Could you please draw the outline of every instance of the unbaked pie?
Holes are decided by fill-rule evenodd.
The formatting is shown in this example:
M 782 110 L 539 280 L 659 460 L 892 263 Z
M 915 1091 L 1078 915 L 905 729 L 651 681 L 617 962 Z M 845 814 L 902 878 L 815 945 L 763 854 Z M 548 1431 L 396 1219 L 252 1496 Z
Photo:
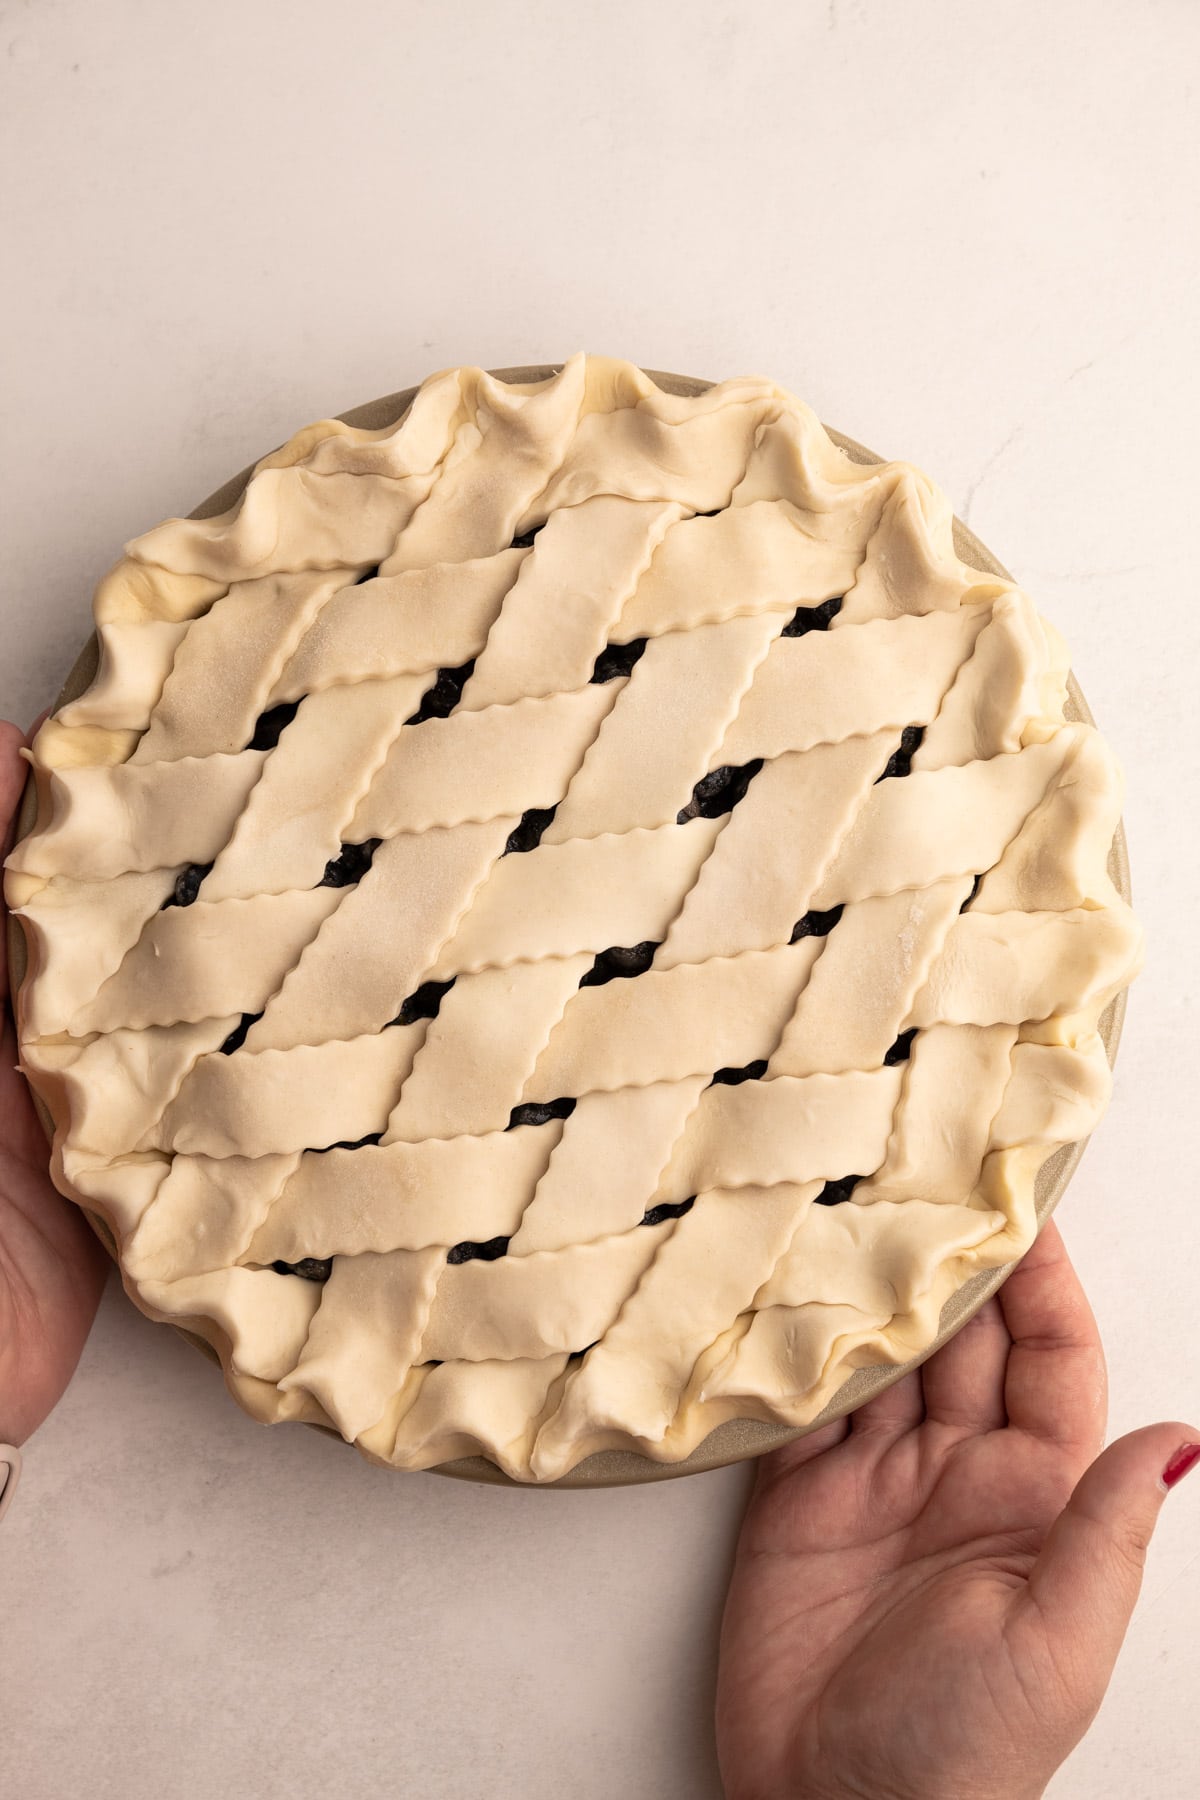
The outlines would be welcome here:
M 129 1292 L 152 1317 L 188 1324 L 218 1348 L 232 1392 L 255 1417 L 330 1423 L 376 1461 L 417 1469 L 479 1451 L 519 1480 L 549 1481 L 604 1447 L 680 1460 L 726 1418 L 808 1422 L 856 1365 L 907 1360 L 933 1340 L 942 1303 L 974 1271 L 1011 1262 L 1033 1241 L 1035 1173 L 1054 1148 L 1090 1133 L 1110 1089 L 1097 1018 L 1137 969 L 1140 932 L 1105 870 L 1119 809 L 1120 777 L 1096 730 L 1064 719 L 1066 651 L 1020 589 L 959 562 L 946 498 L 908 464 L 853 464 L 803 405 L 766 380 L 735 380 L 682 399 L 626 363 L 576 356 L 548 381 L 510 386 L 474 368 L 433 376 L 400 421 L 379 431 L 318 422 L 259 464 L 239 504 L 217 519 L 169 521 L 135 541 L 96 593 L 101 674 L 37 736 L 38 825 L 9 859 L 8 891 L 31 950 L 19 1007 L 23 1066 L 55 1118 L 54 1178 L 111 1225 Z

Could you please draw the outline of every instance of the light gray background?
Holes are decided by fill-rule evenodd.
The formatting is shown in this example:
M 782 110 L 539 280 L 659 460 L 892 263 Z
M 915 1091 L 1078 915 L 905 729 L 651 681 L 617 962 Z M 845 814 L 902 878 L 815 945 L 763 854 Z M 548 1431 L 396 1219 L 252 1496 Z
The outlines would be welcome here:
M 1128 831 L 1150 962 L 1133 995 L 1114 1104 L 1059 1215 L 1103 1326 L 1113 1369 L 1113 1430 L 1200 1411 L 1196 1315 L 1196 846 L 1193 719 L 1198 656 L 1195 583 L 1198 6 L 1190 0 L 902 0 L 433 4 L 29 0 L 0 7 L 6 279 L 0 710 L 26 720 L 51 696 L 87 630 L 87 596 L 125 538 L 195 501 L 294 427 L 465 360 L 497 367 L 591 348 L 706 377 L 770 373 L 877 450 L 922 462 L 1069 637 L 1081 683 L 1128 769 Z M 313 1432 L 255 1427 L 226 1399 L 213 1370 L 170 1332 L 146 1324 L 113 1288 L 68 1397 L 29 1447 L 27 1480 L 0 1540 L 0 1729 L 9 1790 L 23 1799 L 368 1796 L 714 1800 L 710 1713 L 716 1619 L 746 1481 L 738 1470 L 647 1490 L 588 1495 L 508 1493 L 377 1471 Z M 1181 1800 L 1195 1793 L 1200 1491 L 1168 1503 L 1136 1620 L 1099 1722 L 1052 1788 L 1056 1800 Z

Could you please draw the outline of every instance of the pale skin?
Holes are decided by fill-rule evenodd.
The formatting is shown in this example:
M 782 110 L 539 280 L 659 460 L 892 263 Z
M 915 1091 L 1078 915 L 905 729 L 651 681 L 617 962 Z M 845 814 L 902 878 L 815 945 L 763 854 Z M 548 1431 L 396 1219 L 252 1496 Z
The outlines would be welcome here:
M 1057 1229 L 1051 1222 L 1000 1291 L 946 1347 L 854 1414 L 763 1459 L 743 1527 L 723 1622 L 717 1716 L 719 1754 L 728 1800 L 1036 1800 L 1099 1708 L 1137 1598 L 1145 1555 L 1166 1488 L 1162 1472 L 1200 1432 L 1181 1423 L 1152 1424 L 1121 1439 L 1100 1455 L 1106 1420 L 1106 1370 L 1097 1326 Z
M 68 1383 L 89 1331 L 104 1283 L 107 1259 L 81 1212 L 58 1196 L 47 1175 L 47 1142 L 24 1080 L 16 1071 L 17 1049 L 12 1013 L 8 1006 L 7 920 L 0 902 L 0 1130 L 0 1440 L 21 1445 L 50 1412 Z M 0 846 L 6 852 L 26 770 L 17 753 L 26 736 L 16 727 L 0 720 Z
M 1165 1490 L 1160 1474 L 1180 1447 L 1200 1434 L 1182 1423 L 1152 1425 L 1101 1451 L 1106 1415 L 1105 1364 L 1095 1323 L 1056 1229 L 1050 1224 L 1001 1291 L 947 1347 L 855 1414 L 763 1459 L 742 1531 L 723 1623 L 717 1717 L 719 1754 L 728 1800 L 1031 1800 L 1082 1735 L 1101 1701 L 1137 1595 L 1146 1550 Z M 14 1022 L 4 1002 L 0 1048 L 0 1440 L 21 1444 L 49 1414 L 71 1377 L 98 1304 L 108 1262 L 80 1212 L 59 1197 L 48 1178 L 46 1141 L 17 1064 Z M 19 728 L 0 721 L 0 838 L 5 848 L 24 779 Z M 0 996 L 7 996 L 4 917 L 0 905 Z

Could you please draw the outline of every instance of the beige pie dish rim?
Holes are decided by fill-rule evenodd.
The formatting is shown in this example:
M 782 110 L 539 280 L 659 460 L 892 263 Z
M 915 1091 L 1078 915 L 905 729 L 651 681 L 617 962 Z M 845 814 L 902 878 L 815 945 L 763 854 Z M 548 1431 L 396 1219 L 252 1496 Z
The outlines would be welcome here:
M 926 1360 L 997 1291 L 1016 1264 L 1009 1264 L 973 1275 L 943 1306 L 937 1335 L 920 1355 L 900 1365 L 882 1364 L 858 1369 L 843 1383 L 818 1416 L 807 1425 L 796 1427 L 737 1418 L 717 1426 L 685 1460 L 659 1463 L 634 1451 L 600 1451 L 584 1459 L 557 1481 L 539 1484 L 515 1481 L 482 1455 L 449 1461 L 426 1472 L 479 1483 L 536 1491 L 624 1486 L 671 1479 L 737 1464 L 802 1436 L 857 1408 Z M 1053 1152 L 1039 1171 L 1034 1194 L 1039 1230 L 1059 1203 L 1086 1147 L 1084 1140 Z M 409 407 L 417 390 L 410 387 L 338 414 L 345 424 L 376 429 L 396 422 Z M 84 692 L 95 677 L 99 647 L 94 632 L 79 654 L 54 703 L 55 711 Z M 954 544 L 960 558 L 982 571 L 1009 580 L 1009 572 L 961 520 L 954 518 Z M 250 464 L 200 503 L 189 516 L 206 519 L 228 510 L 240 496 L 256 464 Z M 1098 1025 L 1110 1065 L 1114 1064 L 1126 1009 L 1124 990 L 1107 1007 Z M 1118 823 L 1109 857 L 1109 874 L 1124 900 L 1131 898 L 1127 845 L 1122 824 Z M 8 916 L 10 984 L 14 1000 L 27 966 L 27 946 L 19 921 Z M 654 370 L 644 372 L 668 393 L 698 395 L 714 384 L 706 380 Z M 560 363 L 497 369 L 490 372 L 507 382 L 525 383 L 547 379 L 563 367 Z M 33 778 L 28 779 L 16 825 L 18 841 L 35 827 L 38 802 Z M 828 425 L 829 436 L 854 461 L 868 466 L 886 460 Z M 1073 675 L 1068 679 L 1068 719 L 1096 723 Z M 86 1207 L 85 1216 L 115 1262 L 119 1259 L 112 1233 L 103 1219 Z M 213 1362 L 221 1363 L 214 1345 L 183 1325 L 172 1327 Z M 47 1138 L 53 1138 L 54 1122 L 42 1099 L 33 1096 Z M 311 1428 L 339 1437 L 329 1426 L 317 1424 Z

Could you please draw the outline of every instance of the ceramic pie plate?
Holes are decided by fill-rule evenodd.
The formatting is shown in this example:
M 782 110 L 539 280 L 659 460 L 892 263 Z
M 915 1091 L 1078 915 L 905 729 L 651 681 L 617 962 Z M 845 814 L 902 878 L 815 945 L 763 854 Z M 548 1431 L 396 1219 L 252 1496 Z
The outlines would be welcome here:
M 582 1488 L 622 1486 L 669 1479 L 722 1467 L 757 1456 L 852 1411 L 914 1369 L 948 1339 L 996 1292 L 1015 1265 L 1011 1264 L 973 1276 L 944 1304 L 937 1336 L 922 1355 L 903 1365 L 883 1365 L 856 1369 L 811 1424 L 797 1428 L 751 1420 L 731 1420 L 717 1427 L 687 1459 L 664 1465 L 633 1452 L 607 1451 L 588 1456 L 562 1479 L 541 1487 Z M 1047 1160 L 1038 1174 L 1035 1199 L 1039 1226 L 1045 1223 L 1060 1200 L 1081 1158 L 1084 1143 L 1065 1146 Z M 417 389 L 409 388 L 362 405 L 338 416 L 349 425 L 377 429 L 397 421 L 410 405 Z M 514 1482 L 483 1456 L 450 1461 L 429 1472 L 464 1480 L 527 1489 L 533 1484 Z M 1012 580 L 1000 562 L 961 521 L 954 520 L 954 547 L 962 560 L 984 572 Z M 98 668 L 98 645 L 94 634 L 80 653 L 55 702 L 56 710 L 89 688 Z M 208 518 L 228 510 L 240 496 L 253 470 L 251 464 L 194 509 L 192 518 Z M 1103 1013 L 1098 1027 L 1111 1065 L 1115 1059 L 1127 998 L 1123 991 Z M 1124 900 L 1131 899 L 1127 849 L 1123 829 L 1119 824 L 1109 855 L 1109 873 Z M 16 919 L 8 919 L 11 980 L 14 994 L 24 975 L 27 961 L 25 939 Z M 678 395 L 698 395 L 713 384 L 703 379 L 647 370 L 661 388 Z M 541 365 L 493 370 L 502 380 L 521 383 L 547 379 L 563 365 Z M 872 464 L 886 460 L 828 426 L 829 436 L 857 463 Z M 1069 678 L 1066 719 L 1096 723 L 1073 676 Z M 18 839 L 32 830 L 38 809 L 33 779 L 28 782 L 18 820 Z M 85 1209 L 91 1226 L 115 1260 L 116 1247 L 105 1221 Z M 207 1340 L 181 1326 L 172 1327 L 214 1363 L 220 1360 Z M 53 1137 L 53 1122 L 42 1101 L 34 1097 L 47 1137 Z M 338 1436 L 330 1427 L 315 1425 L 310 1428 Z

